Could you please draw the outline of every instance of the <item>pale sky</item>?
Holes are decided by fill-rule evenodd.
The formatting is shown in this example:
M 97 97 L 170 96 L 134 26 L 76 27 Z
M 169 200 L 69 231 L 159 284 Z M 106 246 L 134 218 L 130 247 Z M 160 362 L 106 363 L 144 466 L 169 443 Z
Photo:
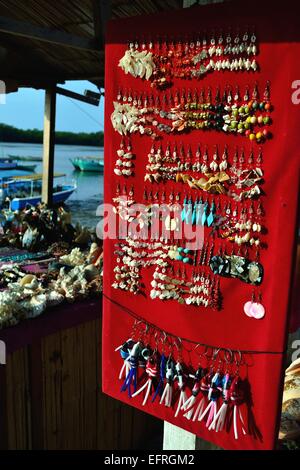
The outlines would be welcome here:
M 24 88 L 15 93 L 11 93 L 6 96 L 6 104 L 0 106 L 0 123 L 8 124 L 22 129 L 43 128 L 44 91 Z M 103 129 L 104 115 L 104 100 L 101 96 L 100 106 L 96 107 L 82 102 L 58 95 L 57 100 L 56 129 L 61 131 L 84 132 L 96 132 Z M 83 94 L 86 89 L 93 91 L 98 92 L 97 87 L 86 81 L 71 81 L 62 86 L 73 91 Z

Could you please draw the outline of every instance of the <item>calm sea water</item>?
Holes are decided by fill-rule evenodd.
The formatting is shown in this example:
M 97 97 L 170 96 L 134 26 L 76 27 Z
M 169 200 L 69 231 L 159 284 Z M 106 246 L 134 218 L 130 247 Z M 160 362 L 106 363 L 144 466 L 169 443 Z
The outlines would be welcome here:
M 56 180 L 67 183 L 76 181 L 77 185 L 77 189 L 67 201 L 67 206 L 72 212 L 72 219 L 75 224 L 78 220 L 83 225 L 90 227 L 95 227 L 98 221 L 96 214 L 96 210 L 98 206 L 103 200 L 103 175 L 92 173 L 84 173 L 75 171 L 70 159 L 71 158 L 87 156 L 93 156 L 103 158 L 103 148 L 78 146 L 60 145 L 55 146 L 55 163 L 54 172 L 65 173 L 66 177 Z M 38 144 L 0 143 L 0 158 L 10 155 L 29 156 L 42 156 L 42 145 Z M 30 164 L 37 164 L 36 173 L 42 173 L 42 165 L 37 162 L 27 162 Z M 0 178 L 4 176 L 8 176 L 13 172 L 4 171 L 0 172 Z M 18 171 L 17 174 L 26 174 Z M 12 174 L 16 174 L 15 170 Z

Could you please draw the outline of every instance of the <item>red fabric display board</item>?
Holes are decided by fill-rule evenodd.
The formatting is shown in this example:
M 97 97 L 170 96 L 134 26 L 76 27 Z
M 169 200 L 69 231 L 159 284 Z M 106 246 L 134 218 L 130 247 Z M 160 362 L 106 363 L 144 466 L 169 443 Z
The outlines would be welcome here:
M 197 203 L 207 204 L 204 233 L 204 249 L 184 252 L 186 240 L 168 241 L 168 245 L 177 246 L 177 251 L 156 247 L 153 240 L 147 239 L 147 248 L 137 247 L 140 281 L 137 293 L 120 288 L 122 268 L 129 253 L 134 261 L 135 241 L 130 249 L 126 240 L 105 239 L 104 247 L 103 391 L 113 397 L 187 430 L 226 449 L 273 449 L 276 443 L 281 404 L 282 372 L 284 364 L 295 235 L 298 194 L 300 105 L 297 100 L 296 79 L 300 80 L 299 7 L 297 2 L 287 2 L 281 6 L 273 2 L 240 2 L 236 1 L 114 21 L 110 22 L 106 39 L 105 116 L 105 203 L 114 204 L 120 216 L 119 196 L 125 195 L 138 203 L 161 203 L 177 197 L 181 205 L 185 202 L 184 222 L 197 216 Z M 250 261 L 254 270 L 245 282 L 227 271 L 226 259 L 233 265 L 236 260 L 235 255 Z M 119 66 L 119 62 L 130 48 L 133 56 L 139 52 L 152 53 L 144 70 L 142 65 L 132 71 L 128 65 Z M 165 271 L 169 280 L 175 276 L 190 293 L 182 295 L 183 299 L 163 297 L 161 292 L 180 291 L 179 287 L 162 287 Z M 139 109 L 139 122 L 127 113 L 127 122 L 117 123 L 116 107 L 123 110 Z M 161 151 L 166 167 L 179 168 L 157 174 L 152 162 Z M 219 216 L 231 221 L 231 236 L 225 228 L 210 236 Z M 179 402 L 192 396 L 193 389 L 196 397 L 194 408 L 177 409 Z M 146 384 L 142 392 L 130 398 L 125 375 L 133 375 L 131 394 Z M 132 352 L 138 343 L 148 350 L 136 360 Z M 157 263 L 152 264 L 142 250 L 156 252 Z M 166 255 L 172 258 L 166 272 L 160 265 Z M 196 371 L 200 366 L 206 373 L 197 381 Z M 160 378 L 162 382 L 159 397 L 153 400 Z M 224 425 L 215 416 L 222 406 Z M 134 341 L 120 350 L 114 351 L 130 338 Z M 238 375 L 241 380 L 236 389 L 232 383 Z M 167 165 L 175 151 L 176 164 Z M 159 73 L 153 74 L 153 56 Z M 125 133 L 122 137 L 116 128 L 119 124 Z M 239 225 L 251 218 L 250 227 Z M 193 47 L 198 59 L 191 62 Z M 162 364 L 161 355 L 172 362 Z M 137 386 L 134 390 L 134 375 L 137 371 Z M 159 55 L 169 56 L 159 63 Z M 209 109 L 202 103 L 214 103 Z

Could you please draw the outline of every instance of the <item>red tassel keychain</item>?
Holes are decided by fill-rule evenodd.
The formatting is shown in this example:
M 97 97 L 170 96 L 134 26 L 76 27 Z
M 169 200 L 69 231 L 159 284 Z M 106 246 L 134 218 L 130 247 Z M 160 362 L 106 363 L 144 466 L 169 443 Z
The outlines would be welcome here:
M 153 354 L 149 356 L 147 360 L 146 365 L 145 371 L 148 377 L 148 378 L 144 384 L 134 393 L 132 395 L 133 399 L 135 397 L 145 390 L 145 394 L 142 406 L 145 406 L 149 397 L 151 394 L 153 386 L 153 381 L 157 378 L 159 369 L 158 366 L 158 356 L 156 352 L 153 353 Z
M 194 416 L 193 421 L 196 420 L 199 413 L 204 407 L 204 397 L 200 396 L 200 401 L 198 404 L 198 397 L 201 391 L 201 386 L 200 382 L 203 378 L 204 370 L 200 367 L 196 370 L 195 375 L 191 374 L 188 376 L 194 379 L 194 384 L 192 390 L 192 395 L 182 404 L 181 410 L 186 411 L 185 415 L 183 416 L 189 420 Z

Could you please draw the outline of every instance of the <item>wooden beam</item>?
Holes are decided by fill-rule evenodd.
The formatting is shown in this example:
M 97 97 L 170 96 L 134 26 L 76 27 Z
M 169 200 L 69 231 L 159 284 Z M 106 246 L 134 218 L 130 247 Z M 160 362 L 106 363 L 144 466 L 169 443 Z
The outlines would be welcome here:
M 49 206 L 51 206 L 53 202 L 53 185 L 54 163 L 55 141 L 55 130 L 56 108 L 56 93 L 55 88 L 46 89 L 45 96 L 44 125 L 43 146 L 43 168 L 42 191 L 42 201 Z
M 94 23 L 95 37 L 99 44 L 100 48 L 104 48 L 105 40 L 105 33 L 107 20 L 108 22 L 111 17 L 112 11 L 112 4 L 111 0 L 93 0 L 94 19 Z
M 82 102 L 90 104 L 95 106 L 99 106 L 99 104 L 100 100 L 97 100 L 87 96 L 74 92 L 70 90 L 59 87 L 56 87 L 56 93 Z
M 35 40 L 72 48 L 99 52 L 99 48 L 97 45 L 95 40 L 83 37 L 73 35 L 63 31 L 57 30 L 47 27 L 43 27 L 0 16 L 0 32 L 15 36 L 26 37 L 24 38 Z

